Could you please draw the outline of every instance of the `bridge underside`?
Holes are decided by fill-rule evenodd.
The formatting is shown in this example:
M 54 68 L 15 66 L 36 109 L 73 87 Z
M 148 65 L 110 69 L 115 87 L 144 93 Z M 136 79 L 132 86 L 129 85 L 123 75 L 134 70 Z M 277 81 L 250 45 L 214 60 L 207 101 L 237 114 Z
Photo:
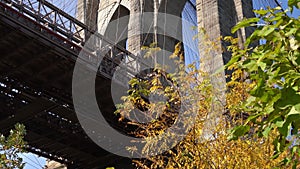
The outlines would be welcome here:
M 19 122 L 25 124 L 27 132 L 26 140 L 29 144 L 28 150 L 41 156 L 67 164 L 71 168 L 104 168 L 108 166 L 130 166 L 130 160 L 109 153 L 99 147 L 89 139 L 82 129 L 78 121 L 72 106 L 71 91 L 72 74 L 77 52 L 72 51 L 68 51 L 66 47 L 60 46 L 55 43 L 53 39 L 65 40 L 57 35 L 52 34 L 52 39 L 46 39 L 33 29 L 26 27 L 19 22 L 15 22 L 11 20 L 2 13 L 4 9 L 0 5 L 0 49 L 1 53 L 0 62 L 0 133 L 8 133 L 15 123 Z M 114 108 L 111 102 L 109 86 L 110 86 L 110 80 L 99 76 L 96 80 L 97 87 L 96 92 L 101 100 L 103 109 L 102 112 L 107 112 L 106 116 L 112 121 L 117 121 L 117 117 L 111 112 Z M 50 31 L 41 26 L 37 28 L 46 31 Z M 36 27 L 37 27 L 33 21 L 32 24 Z
M 28 150 L 41 156 L 67 164 L 69 168 L 104 168 L 111 165 L 117 168 L 131 168 L 130 159 L 120 157 L 107 152 L 99 147 L 88 138 L 78 121 L 72 103 L 72 75 L 75 62 L 85 38 L 81 37 L 86 33 L 90 34 L 88 27 L 55 7 L 50 3 L 44 0 L 30 1 L 26 4 L 20 4 L 20 0 L 0 0 L 0 49 L 1 53 L 0 60 L 0 133 L 7 134 L 16 122 L 24 123 L 27 130 L 26 139 L 29 144 Z M 251 1 L 232 0 L 227 3 L 223 3 L 219 0 L 209 1 L 200 1 L 196 2 L 198 26 L 205 28 L 212 39 L 217 39 L 221 35 L 230 35 L 230 28 L 239 20 L 253 15 Z M 122 132 L 121 126 L 118 122 L 118 117 L 112 113 L 115 109 L 111 96 L 111 81 L 107 77 L 111 76 L 112 71 L 115 62 L 107 70 L 105 75 L 99 75 L 96 79 L 96 93 L 99 106 L 107 121 L 115 128 Z M 230 54 L 224 54 L 220 51 L 218 57 L 208 59 L 207 69 L 208 73 L 230 58 Z M 139 50 L 144 39 L 139 36 L 128 39 L 128 48 L 134 51 Z M 139 21 L 129 24 L 128 34 L 138 32 Z M 131 56 L 128 51 L 123 51 L 129 59 L 122 59 L 128 61 L 127 69 L 131 69 L 129 64 L 138 61 L 136 57 Z M 177 9 L 176 3 L 168 1 L 161 1 L 164 7 L 168 6 L 172 9 Z M 158 10 L 179 16 L 182 10 L 166 10 Z M 138 3 L 129 11 L 144 12 L 152 9 L 142 11 Z M 252 31 L 247 30 L 240 35 L 247 35 Z M 41 6 L 48 10 L 42 11 L 37 8 Z M 182 1 L 182 8 L 186 1 Z M 200 41 L 200 54 L 202 48 Z M 64 24 L 70 21 L 70 25 Z M 201 67 L 206 68 L 205 63 Z M 128 5 L 122 4 L 129 9 Z

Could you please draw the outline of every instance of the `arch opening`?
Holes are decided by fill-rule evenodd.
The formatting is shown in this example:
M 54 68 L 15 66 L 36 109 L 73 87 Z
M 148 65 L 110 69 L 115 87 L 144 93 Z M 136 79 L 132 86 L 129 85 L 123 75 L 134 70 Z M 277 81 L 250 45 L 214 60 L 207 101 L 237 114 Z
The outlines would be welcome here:
M 195 63 L 197 68 L 199 68 L 200 64 L 199 44 L 199 41 L 197 37 L 198 35 L 198 22 L 196 6 L 196 0 L 187 0 L 181 13 L 182 19 L 192 24 L 187 26 L 187 25 L 183 23 L 182 24 L 183 48 L 184 46 L 185 64 L 187 65 L 193 63 Z
M 116 44 L 121 46 L 125 48 L 126 49 L 128 37 L 128 31 L 129 17 L 125 17 L 130 15 L 130 11 L 125 6 L 119 5 L 116 9 L 114 13 L 111 18 L 109 23 L 114 22 L 114 24 L 108 24 L 108 25 L 104 34 L 104 36 L 116 43 Z M 121 18 L 124 17 L 126 18 L 124 19 L 118 19 Z
M 198 40 L 194 37 L 198 36 L 197 21 L 196 0 L 183 0 L 177 3 L 170 0 L 161 0 L 160 5 L 158 11 L 161 13 L 165 13 L 176 16 L 182 18 L 182 22 L 175 25 L 167 20 L 164 21 L 165 23 L 163 30 L 158 31 L 158 43 L 161 48 L 170 52 L 172 52 L 176 49 L 174 48 L 179 41 L 167 35 L 167 31 L 175 27 L 178 31 L 178 37 L 182 37 L 182 46 L 181 48 L 184 52 L 184 60 L 186 64 L 191 63 L 195 61 L 199 61 L 199 53 Z M 164 18 L 159 18 L 162 19 Z

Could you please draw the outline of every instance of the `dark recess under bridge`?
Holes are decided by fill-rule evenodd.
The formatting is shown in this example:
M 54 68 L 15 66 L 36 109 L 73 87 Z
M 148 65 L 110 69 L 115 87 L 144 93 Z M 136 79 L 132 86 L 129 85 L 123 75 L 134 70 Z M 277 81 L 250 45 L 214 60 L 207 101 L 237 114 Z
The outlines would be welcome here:
M 29 144 L 28 151 L 42 156 L 57 161 L 67 164 L 68 168 L 103 168 L 107 166 L 130 166 L 130 160 L 109 153 L 99 147 L 89 139 L 82 129 L 78 121 L 72 105 L 71 93 L 73 68 L 78 55 L 84 44 L 84 35 L 90 33 L 86 26 L 67 14 L 46 1 L 40 0 L 0 0 L 0 49 L 1 53 L 0 62 L 0 133 L 7 133 L 18 122 L 25 124 L 27 130 L 26 139 Z M 101 111 L 106 113 L 106 118 L 110 120 L 112 124 L 117 121 L 117 117 L 112 113 L 115 109 L 111 99 L 110 88 L 112 69 L 117 65 L 110 58 L 109 53 L 105 62 L 101 64 L 100 68 L 101 72 L 96 79 L 96 93 L 100 93 L 99 99 Z M 112 53 L 120 52 L 125 53 L 128 61 L 134 61 L 136 57 L 124 49 L 111 43 Z M 91 51 L 85 51 L 86 55 L 91 58 L 96 58 Z M 100 34 L 98 38 L 103 38 Z M 103 39 L 109 44 L 110 42 Z M 114 128 L 118 128 L 117 124 Z

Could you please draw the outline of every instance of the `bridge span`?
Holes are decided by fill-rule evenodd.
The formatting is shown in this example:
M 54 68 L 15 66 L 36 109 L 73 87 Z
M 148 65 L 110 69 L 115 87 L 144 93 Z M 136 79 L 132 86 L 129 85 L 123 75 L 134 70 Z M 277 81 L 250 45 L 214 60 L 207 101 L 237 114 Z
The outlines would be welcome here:
M 72 79 L 72 75 L 75 62 L 85 42 L 84 34 L 90 33 L 86 26 L 71 16 L 44 0 L 0 0 L 0 49 L 1 53 L 0 62 L 0 133 L 6 133 L 18 122 L 23 123 L 27 128 L 26 140 L 29 144 L 28 151 L 45 157 L 54 160 L 67 164 L 69 168 L 84 168 L 105 167 L 111 165 L 121 165 L 130 164 L 129 160 L 109 153 L 99 147 L 88 138 L 80 126 L 73 108 L 71 95 Z M 99 73 L 96 79 L 98 97 L 100 105 L 105 113 L 106 118 L 110 120 L 112 125 L 118 128 L 118 124 L 114 124 L 118 117 L 112 113 L 115 109 L 112 103 L 110 93 L 110 86 L 113 68 L 117 65 L 112 59 L 112 54 L 122 52 L 128 64 L 137 58 L 123 48 L 112 43 L 108 40 L 103 39 L 110 46 L 110 52 L 107 53 L 104 60 L 101 64 Z M 96 59 L 95 51 L 84 50 L 88 59 Z M 102 39 L 102 35 L 96 35 Z

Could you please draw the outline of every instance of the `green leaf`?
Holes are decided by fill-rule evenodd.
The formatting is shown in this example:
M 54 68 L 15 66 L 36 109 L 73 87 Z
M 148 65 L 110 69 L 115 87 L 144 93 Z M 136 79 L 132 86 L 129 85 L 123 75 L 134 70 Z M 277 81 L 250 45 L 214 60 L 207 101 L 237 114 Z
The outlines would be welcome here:
M 300 103 L 298 105 L 297 103 L 294 107 L 296 112 L 297 111 L 300 112 Z
M 264 71 L 266 68 L 267 64 L 263 62 L 259 62 L 257 63 L 260 68 Z
M 260 15 L 264 15 L 268 13 L 268 10 L 265 10 L 262 9 L 258 10 L 254 10 L 255 13 Z
M 263 132 L 262 131 L 263 136 L 267 138 L 269 134 L 269 132 L 273 129 L 271 128 L 273 127 L 269 126 L 265 128 Z
M 259 31 L 258 36 L 266 37 L 267 36 L 271 34 L 275 29 L 274 27 L 267 26 L 265 27 L 261 30 Z
M 297 104 L 299 105 L 295 105 L 297 106 L 297 110 L 296 110 L 295 106 L 292 107 L 290 111 L 287 115 L 287 116 L 294 115 L 300 115 L 300 111 L 297 111 L 299 110 L 299 106 L 300 104 Z
M 290 46 L 292 50 L 296 50 L 299 48 L 299 44 L 296 39 L 295 41 L 295 38 L 290 38 L 289 43 L 290 41 Z
M 285 121 L 282 126 L 283 127 L 279 127 L 278 130 L 282 136 L 287 137 L 289 134 L 289 132 L 291 128 L 291 122 L 289 121 Z
M 281 90 L 281 95 L 282 93 L 281 99 L 278 100 L 276 104 L 277 104 L 277 106 L 281 109 L 285 109 L 294 105 L 296 105 L 300 103 L 300 96 L 296 91 L 291 88 L 286 88 Z
M 282 127 L 284 123 L 283 119 L 282 121 L 276 121 L 275 125 L 278 127 Z
M 249 19 L 245 19 L 241 21 L 235 26 L 232 28 L 231 32 L 234 33 L 238 30 L 244 27 L 254 26 L 253 25 L 253 23 L 256 23 L 261 19 L 257 18 L 251 18 Z
M 232 129 L 229 137 L 229 140 L 235 140 L 239 137 L 244 135 L 250 130 L 250 126 L 246 125 L 247 126 L 238 126 Z

